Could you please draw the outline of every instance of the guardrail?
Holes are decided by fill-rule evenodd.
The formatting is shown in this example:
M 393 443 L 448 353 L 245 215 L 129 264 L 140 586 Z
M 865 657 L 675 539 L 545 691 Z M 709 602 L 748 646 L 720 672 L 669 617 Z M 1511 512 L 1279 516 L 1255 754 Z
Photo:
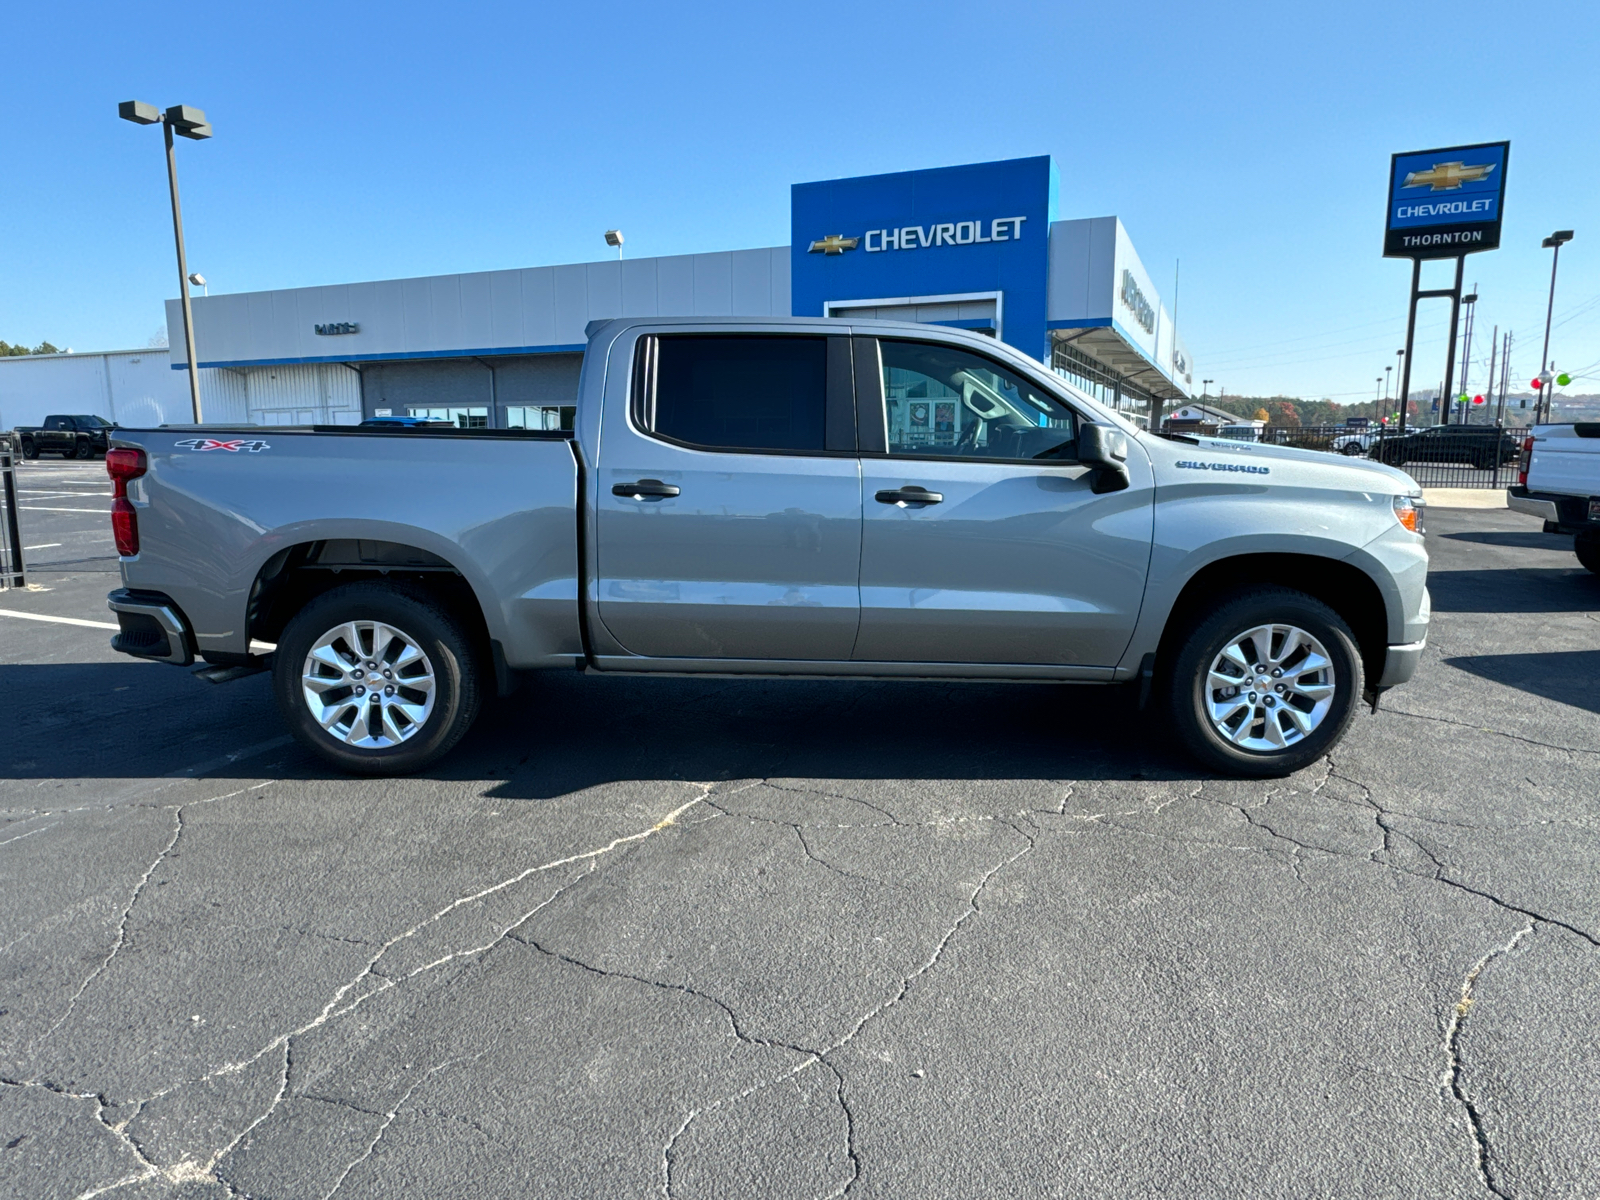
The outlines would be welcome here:
M 1516 483 L 1521 444 L 1530 431 L 1526 428 L 1479 425 L 1451 425 L 1407 430 L 1403 437 L 1393 426 L 1363 429 L 1344 426 L 1300 427 L 1269 426 L 1262 431 L 1262 442 L 1366 458 L 1398 467 L 1412 476 L 1421 486 L 1493 489 L 1506 487 Z
M 0 447 L 0 512 L 0 588 L 21 588 L 27 586 L 23 544 L 17 502 L 15 456 L 10 447 L 8 438 L 6 444 Z

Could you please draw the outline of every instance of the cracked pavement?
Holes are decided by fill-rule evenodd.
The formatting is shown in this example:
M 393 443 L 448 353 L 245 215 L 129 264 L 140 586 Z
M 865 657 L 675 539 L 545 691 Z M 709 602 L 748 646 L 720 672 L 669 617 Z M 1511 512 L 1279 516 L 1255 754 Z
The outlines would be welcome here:
M 496 705 L 455 755 L 421 779 L 346 780 L 285 745 L 261 676 L 220 687 L 111 654 L 98 630 L 15 622 L 0 630 L 0 1089 L 0 1196 L 161 1198 L 430 1196 L 1593 1196 L 1600 1193 L 1600 642 L 1600 586 L 1538 522 L 1505 511 L 1431 512 L 1435 625 L 1420 678 L 1356 721 L 1332 756 L 1286 780 L 1247 782 L 1204 776 L 1166 745 L 1159 722 L 1106 692 L 1062 687 L 548 677 Z M 84 570 L 41 576 L 49 591 L 7 594 L 6 606 L 99 620 L 113 575 Z

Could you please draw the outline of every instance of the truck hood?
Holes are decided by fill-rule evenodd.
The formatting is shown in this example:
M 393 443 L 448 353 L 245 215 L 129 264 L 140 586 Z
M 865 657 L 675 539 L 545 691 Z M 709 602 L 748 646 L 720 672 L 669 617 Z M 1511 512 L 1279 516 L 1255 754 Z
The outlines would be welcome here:
M 1366 459 L 1354 459 L 1333 453 L 1211 437 L 1186 437 L 1181 442 L 1146 433 L 1141 433 L 1141 438 L 1159 440 L 1171 447 L 1190 445 L 1210 456 L 1220 454 L 1233 457 L 1242 462 L 1270 462 L 1301 463 L 1348 473 L 1351 477 L 1350 489 L 1405 495 L 1420 495 L 1421 488 L 1412 477 L 1397 468 Z

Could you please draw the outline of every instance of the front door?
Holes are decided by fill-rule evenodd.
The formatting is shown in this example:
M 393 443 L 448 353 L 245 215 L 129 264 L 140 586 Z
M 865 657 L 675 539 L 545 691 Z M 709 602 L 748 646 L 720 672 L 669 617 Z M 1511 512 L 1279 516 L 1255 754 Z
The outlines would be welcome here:
M 862 501 L 850 385 L 850 338 L 818 335 L 667 334 L 641 337 L 635 345 L 632 395 L 606 412 L 600 454 L 597 536 L 598 611 L 606 630 L 630 653 L 658 658 L 848 660 L 857 634 Z
M 1133 486 L 1096 496 L 1091 471 L 1074 460 L 1078 417 L 1052 395 L 993 359 L 947 345 L 882 338 L 877 372 L 857 370 L 863 393 L 881 385 L 880 396 L 860 396 L 863 421 L 883 419 L 883 434 L 863 428 L 861 442 L 884 450 L 863 456 L 862 620 L 854 657 L 862 661 L 996 663 L 1110 667 L 1120 661 L 1138 617 L 1151 549 L 1153 492 L 1148 464 L 1135 449 L 1129 464 Z M 871 353 L 871 340 L 857 339 L 857 359 Z

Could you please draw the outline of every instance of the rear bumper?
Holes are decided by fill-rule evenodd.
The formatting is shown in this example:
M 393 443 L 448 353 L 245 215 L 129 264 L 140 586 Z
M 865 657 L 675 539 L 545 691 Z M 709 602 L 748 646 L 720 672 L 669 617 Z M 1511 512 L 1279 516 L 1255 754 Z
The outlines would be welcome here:
M 120 630 L 111 640 L 112 649 L 132 656 L 186 666 L 193 663 L 194 655 L 188 628 L 177 606 L 166 596 L 160 593 L 121 588 L 108 594 L 108 608 L 118 616 Z
M 1545 532 L 1571 534 L 1600 531 L 1600 521 L 1589 520 L 1589 497 L 1547 492 L 1532 492 L 1524 485 L 1516 485 L 1507 489 L 1507 507 L 1512 510 L 1539 517 L 1545 522 Z
M 1414 676 L 1426 645 L 1426 639 L 1417 642 L 1400 645 L 1391 645 L 1387 649 L 1383 671 L 1374 687 L 1378 691 L 1408 682 Z

